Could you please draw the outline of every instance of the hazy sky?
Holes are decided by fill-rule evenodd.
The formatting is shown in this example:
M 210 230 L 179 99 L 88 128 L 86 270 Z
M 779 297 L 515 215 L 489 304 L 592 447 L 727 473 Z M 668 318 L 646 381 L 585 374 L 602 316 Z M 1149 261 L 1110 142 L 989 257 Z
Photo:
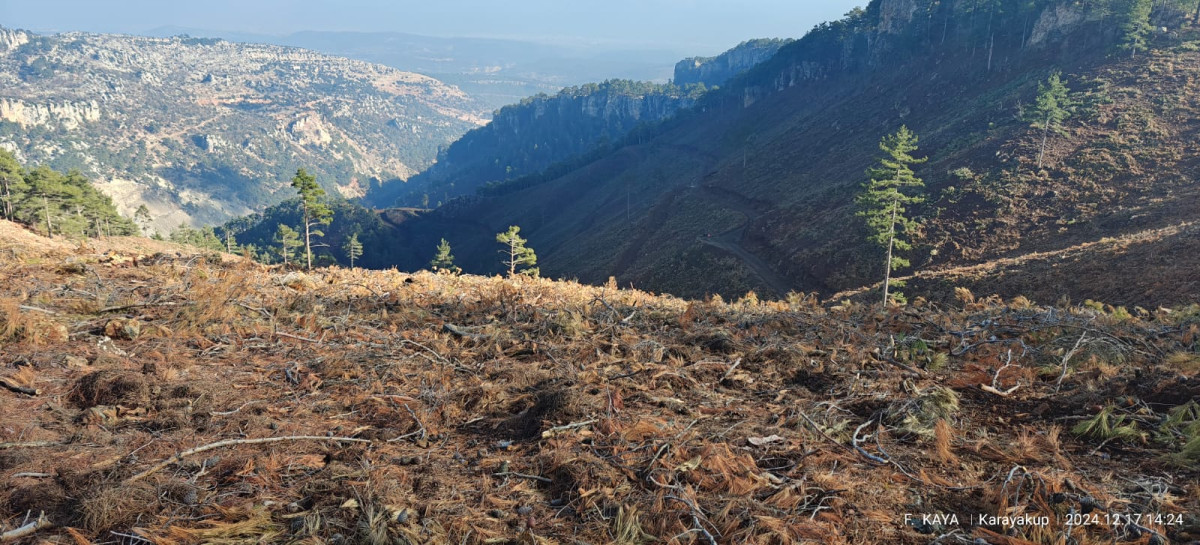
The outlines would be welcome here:
M 696 53 L 716 53 L 746 39 L 758 37 L 800 37 L 818 22 L 837 18 L 865 0 L 341 0 L 0 0 L 0 25 L 43 31 L 77 30 L 139 34 L 163 26 L 274 34 L 313 30 L 391 31 L 442 36 L 494 37 L 607 44 L 699 49 Z

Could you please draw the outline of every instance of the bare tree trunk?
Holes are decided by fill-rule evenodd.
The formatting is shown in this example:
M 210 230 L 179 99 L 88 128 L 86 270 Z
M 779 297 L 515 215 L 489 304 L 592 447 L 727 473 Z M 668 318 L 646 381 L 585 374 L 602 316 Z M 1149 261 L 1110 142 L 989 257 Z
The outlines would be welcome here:
M 307 202 L 303 201 L 303 217 L 305 233 L 305 246 L 307 269 L 311 271 L 312 267 L 311 242 L 311 224 L 309 220 L 309 212 Z
M 12 198 L 10 188 L 10 184 L 7 179 L 0 178 L 0 183 L 3 187 L 4 200 L 3 205 L 3 210 L 4 218 L 11 221 L 13 218 L 13 211 L 11 203 Z
M 894 247 L 895 233 L 895 227 L 898 203 L 893 203 L 892 214 L 889 231 L 889 242 L 887 254 L 887 260 L 885 264 L 885 277 L 883 285 L 883 304 L 886 309 L 889 292 L 890 276 L 892 265 L 892 259 Z
M 47 227 L 47 237 L 53 237 L 52 227 L 48 205 L 48 199 L 44 194 L 43 197 L 45 218 Z
M 509 276 L 511 277 L 515 276 L 515 268 L 516 264 L 515 257 L 515 249 L 516 245 L 515 241 L 509 241 L 510 249 L 510 258 L 508 262 L 510 267 Z
M 1038 169 L 1042 169 L 1044 154 L 1048 139 L 1048 133 L 1050 126 L 1050 115 L 1048 112 L 1044 127 L 1043 138 L 1039 152 L 1038 163 Z

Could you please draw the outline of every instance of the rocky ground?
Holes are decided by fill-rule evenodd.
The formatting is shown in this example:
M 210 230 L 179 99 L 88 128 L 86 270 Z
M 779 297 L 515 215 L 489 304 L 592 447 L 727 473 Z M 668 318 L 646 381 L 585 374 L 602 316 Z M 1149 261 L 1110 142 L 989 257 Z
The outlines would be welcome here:
M 306 274 L 169 250 L 156 254 L 52 243 L 13 229 L 0 234 L 0 541 L 63 543 L 981 543 L 1002 544 L 1189 543 L 1200 539 L 1200 405 L 1200 308 L 1139 312 L 1081 306 L 1045 307 L 958 292 L 953 303 L 880 309 L 851 303 L 826 307 L 799 295 L 784 301 L 688 301 L 641 292 L 552 281 L 332 269 Z

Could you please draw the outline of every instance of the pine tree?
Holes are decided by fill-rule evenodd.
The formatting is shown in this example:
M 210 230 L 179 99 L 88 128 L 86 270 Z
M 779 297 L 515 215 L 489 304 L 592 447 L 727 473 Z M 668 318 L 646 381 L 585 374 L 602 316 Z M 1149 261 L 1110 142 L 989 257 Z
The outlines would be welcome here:
M 519 236 L 520 226 L 510 226 L 506 232 L 497 234 L 496 241 L 506 246 L 501 252 L 507 257 L 502 261 L 509 269 L 509 277 L 513 277 L 518 273 L 537 277 L 540 271 L 535 267 L 537 260 L 534 250 L 525 246 L 527 240 Z
M 1132 58 L 1139 52 L 1147 50 L 1148 44 L 1148 38 L 1152 28 L 1150 24 L 1150 17 L 1153 5 L 1152 0 L 1118 0 L 1117 7 L 1121 23 L 1122 40 L 1121 47 L 1129 51 Z
M 354 268 L 356 259 L 362 256 L 364 249 L 358 238 L 358 233 L 353 233 L 344 243 L 343 248 L 350 262 L 350 267 Z
M 1053 72 L 1045 84 L 1039 83 L 1039 90 L 1032 116 L 1034 127 L 1041 129 L 1043 133 L 1038 159 L 1038 169 L 1042 168 L 1044 161 L 1044 155 L 1050 132 L 1063 133 L 1061 125 L 1070 115 L 1071 102 L 1069 96 L 1069 91 L 1059 72 Z
M 294 229 L 284 224 L 279 224 L 277 228 L 274 240 L 279 246 L 278 252 L 285 266 L 289 264 L 289 256 L 294 255 L 294 250 L 302 245 L 299 233 Z
M 134 219 L 144 233 L 148 229 L 149 225 L 152 221 L 152 218 L 150 212 L 145 204 L 141 204 L 135 212 Z
M 302 167 L 297 172 L 290 185 L 299 192 L 302 211 L 303 238 L 306 260 L 306 268 L 312 270 L 312 237 L 324 237 L 324 232 L 312 228 L 321 225 L 328 225 L 332 222 L 333 214 L 331 208 L 321 200 L 325 193 L 323 189 L 317 184 L 314 176 L 308 174 Z
M 891 271 L 910 266 L 909 260 L 894 255 L 896 251 L 908 251 L 913 247 L 906 237 L 912 234 L 919 224 L 905 215 L 907 211 L 905 205 L 923 202 L 923 197 L 904 193 L 905 189 L 925 187 L 923 181 L 914 174 L 911 165 L 923 163 L 928 159 L 912 157 L 912 153 L 917 150 L 918 137 L 903 125 L 896 133 L 886 136 L 881 140 L 880 149 L 886 154 L 879 160 L 879 165 L 868 170 L 870 179 L 857 201 L 862 210 L 857 214 L 865 218 L 867 226 L 871 233 L 870 240 L 886 249 L 885 274 L 883 285 L 883 301 L 885 306 L 889 300 L 889 290 L 892 284 L 903 285 L 891 280 Z M 904 295 L 896 293 L 890 297 L 902 301 Z
M 461 273 L 461 269 L 454 265 L 454 257 L 451 253 L 451 247 L 447 240 L 443 238 L 437 247 L 435 256 L 431 262 L 431 268 L 435 271 L 446 271 L 455 274 Z
M 26 221 L 30 224 L 41 223 L 45 226 L 47 235 L 52 237 L 54 233 L 54 221 L 52 221 L 52 202 L 54 215 L 56 218 L 59 205 L 59 199 L 63 191 L 63 175 L 43 165 L 29 172 L 26 178 L 29 190 L 26 196 L 26 213 L 30 215 Z
M 15 206 L 25 189 L 24 174 L 21 166 L 13 155 L 6 150 L 0 149 L 0 217 L 11 221 L 15 219 Z

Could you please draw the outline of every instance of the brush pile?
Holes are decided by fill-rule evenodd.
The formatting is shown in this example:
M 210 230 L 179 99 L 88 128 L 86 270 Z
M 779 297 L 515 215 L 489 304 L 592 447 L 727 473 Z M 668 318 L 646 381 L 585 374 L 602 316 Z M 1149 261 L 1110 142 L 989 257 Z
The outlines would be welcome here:
M 1200 539 L 1200 307 L 1152 311 L 980 299 L 960 289 L 955 304 L 940 308 L 921 301 L 885 310 L 850 303 L 827 305 L 797 294 L 786 301 L 687 301 L 640 292 L 554 281 L 331 269 L 308 274 L 192 257 L 154 257 L 121 264 L 63 250 L 1 250 L 12 254 L 0 268 L 0 541 L 64 543 L 521 543 L 762 543 L 989 543 L 993 544 L 1184 543 Z

